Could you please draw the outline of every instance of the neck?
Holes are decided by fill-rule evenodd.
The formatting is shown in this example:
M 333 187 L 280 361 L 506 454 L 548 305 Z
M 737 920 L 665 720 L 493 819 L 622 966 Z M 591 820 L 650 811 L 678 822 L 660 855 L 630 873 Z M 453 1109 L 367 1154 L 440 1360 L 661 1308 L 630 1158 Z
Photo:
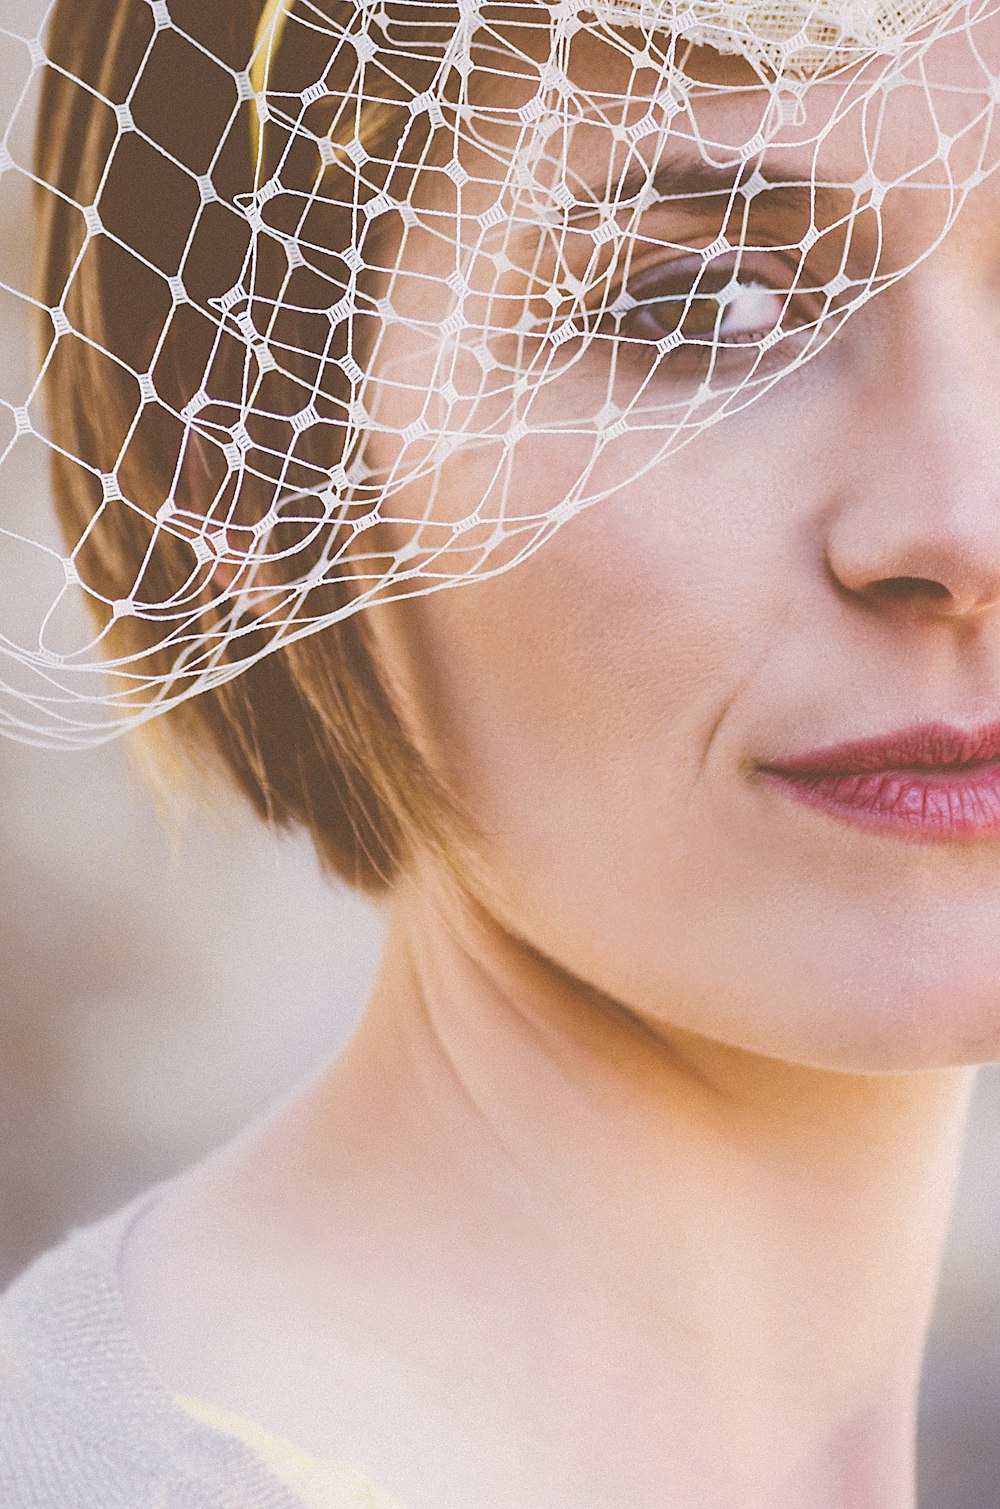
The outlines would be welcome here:
M 425 889 L 402 891 L 392 912 L 383 967 L 357 1034 L 324 1083 L 323 1124 L 349 1124 L 353 1158 L 380 1174 L 364 1185 L 369 1221 L 407 1219 L 413 1236 L 398 1272 L 379 1282 L 417 1285 L 428 1335 L 452 1337 L 467 1398 L 480 1384 L 501 1431 L 538 1444 L 539 1461 L 523 1470 L 548 1503 L 606 1502 L 766 1509 L 912 1509 L 917 1384 L 946 1230 L 972 1076 L 966 1069 L 890 1075 L 857 1075 L 777 1062 L 653 1026 L 569 980 L 480 914 L 430 901 Z M 557 1479 L 543 1482 L 546 1460 Z

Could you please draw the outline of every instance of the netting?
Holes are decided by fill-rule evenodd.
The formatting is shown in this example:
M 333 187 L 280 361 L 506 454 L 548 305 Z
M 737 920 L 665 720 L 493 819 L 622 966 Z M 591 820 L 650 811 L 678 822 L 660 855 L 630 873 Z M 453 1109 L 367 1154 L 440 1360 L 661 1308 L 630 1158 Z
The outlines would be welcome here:
M 62 0 L 54 6 L 7 0 L 0 29 L 6 75 L 16 79 L 0 145 L 0 203 L 32 187 L 41 250 L 26 255 L 26 230 L 0 245 L 0 293 L 7 321 L 31 314 L 35 354 L 6 360 L 0 403 L 0 724 L 14 738 L 53 744 L 97 743 L 235 675 L 261 657 L 384 599 L 440 590 L 515 568 L 571 516 L 623 490 L 821 356 L 856 312 L 936 249 L 971 191 L 996 167 L 992 125 L 1000 80 L 997 0 L 526 0 L 269 0 Z M 39 459 L 55 467 L 62 531 L 50 522 L 35 478 Z M 885 236 L 923 195 L 919 239 Z

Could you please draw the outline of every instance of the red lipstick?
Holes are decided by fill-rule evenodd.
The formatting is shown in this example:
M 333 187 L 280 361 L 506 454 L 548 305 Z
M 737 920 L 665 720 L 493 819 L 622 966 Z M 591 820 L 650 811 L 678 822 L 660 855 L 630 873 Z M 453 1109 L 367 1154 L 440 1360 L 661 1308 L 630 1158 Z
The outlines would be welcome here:
M 977 838 L 1000 832 L 1000 721 L 967 731 L 938 722 L 924 724 L 884 736 L 829 745 L 759 768 L 767 781 L 803 801 L 856 824 L 921 841 L 935 841 Z

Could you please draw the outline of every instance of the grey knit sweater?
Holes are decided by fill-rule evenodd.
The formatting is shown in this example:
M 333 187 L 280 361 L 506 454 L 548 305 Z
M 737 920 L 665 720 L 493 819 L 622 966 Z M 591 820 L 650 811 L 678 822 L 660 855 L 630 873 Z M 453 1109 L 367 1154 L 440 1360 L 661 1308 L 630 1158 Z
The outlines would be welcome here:
M 61 1243 L 34 1260 L 0 1299 L 0 1506 L 4 1509 L 302 1509 L 301 1502 L 244 1442 L 201 1423 L 185 1411 L 136 1346 L 126 1323 L 117 1276 L 118 1255 L 132 1220 L 166 1188 L 164 1180 L 100 1221 L 71 1230 Z

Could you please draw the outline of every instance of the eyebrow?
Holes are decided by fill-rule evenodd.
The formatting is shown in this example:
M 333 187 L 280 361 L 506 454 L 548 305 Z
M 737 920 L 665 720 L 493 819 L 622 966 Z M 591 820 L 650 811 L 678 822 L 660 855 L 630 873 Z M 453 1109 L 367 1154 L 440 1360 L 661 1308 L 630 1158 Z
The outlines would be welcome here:
M 608 180 L 590 182 L 585 187 L 595 195 L 593 203 L 579 202 L 567 210 L 564 223 L 570 226 L 580 225 L 604 209 L 614 207 L 631 208 L 629 202 L 641 194 L 650 196 L 649 210 L 660 207 L 655 201 L 686 209 L 697 208 L 700 203 L 730 198 L 749 181 L 755 181 L 759 195 L 766 198 L 767 207 L 830 220 L 856 202 L 855 186 L 844 183 L 813 183 L 807 176 L 799 179 L 760 170 L 747 172 L 709 163 L 682 153 L 666 154 L 652 167 L 635 162 L 610 191 Z

